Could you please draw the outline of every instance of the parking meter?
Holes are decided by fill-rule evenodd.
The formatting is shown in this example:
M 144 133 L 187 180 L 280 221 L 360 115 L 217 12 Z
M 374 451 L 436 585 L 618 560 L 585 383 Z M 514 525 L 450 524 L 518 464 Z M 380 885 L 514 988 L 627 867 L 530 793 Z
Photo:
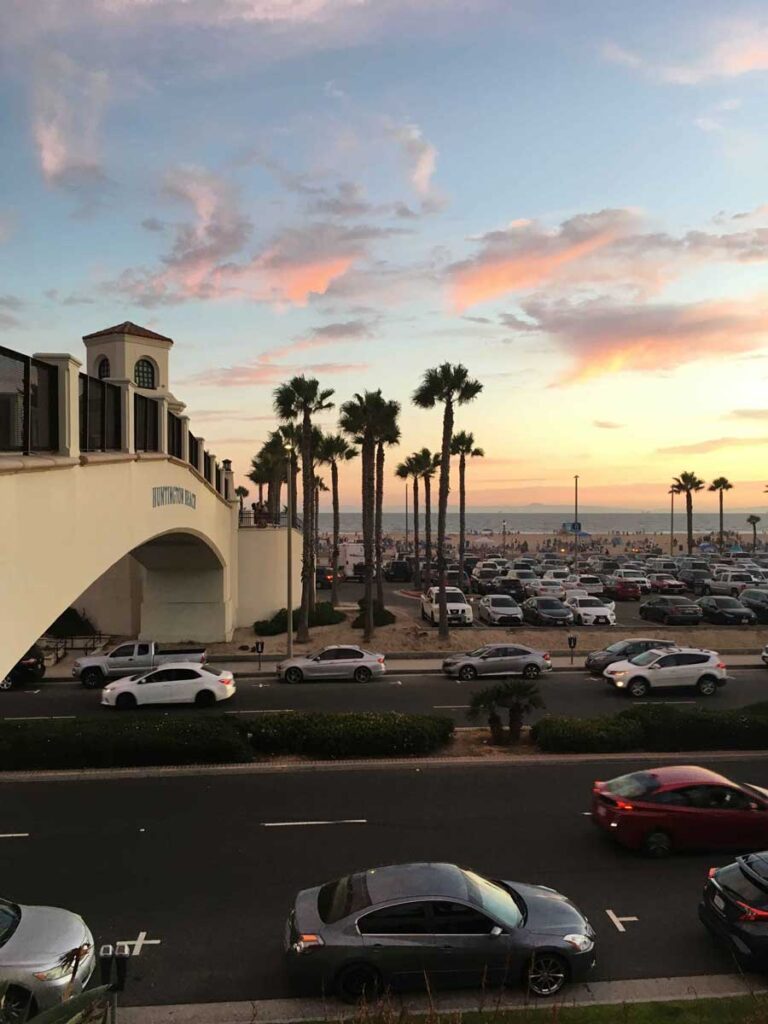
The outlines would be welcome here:
M 255 646 L 255 650 L 258 655 L 259 661 L 259 671 L 261 671 L 262 665 L 262 655 L 264 651 L 264 641 L 256 641 Z
M 578 636 L 574 633 L 570 633 L 567 638 L 570 655 L 570 664 L 573 665 L 574 659 L 574 652 L 577 645 Z

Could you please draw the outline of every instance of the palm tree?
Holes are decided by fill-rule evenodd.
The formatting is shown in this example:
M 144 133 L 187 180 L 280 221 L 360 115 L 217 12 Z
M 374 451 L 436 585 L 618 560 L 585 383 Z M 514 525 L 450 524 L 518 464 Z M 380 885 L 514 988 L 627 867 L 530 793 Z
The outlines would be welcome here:
M 285 448 L 290 447 L 290 472 L 288 478 L 288 483 L 291 493 L 292 525 L 295 529 L 298 525 L 297 481 L 299 470 L 299 455 L 302 449 L 302 437 L 301 430 L 293 421 L 280 426 L 278 430 Z
M 478 381 L 470 378 L 467 369 L 461 364 L 451 364 L 446 362 L 424 372 L 421 383 L 414 393 L 413 402 L 419 408 L 431 409 L 442 402 L 443 408 L 443 421 L 439 484 L 437 545 L 440 612 L 439 637 L 446 642 L 449 635 L 445 597 L 446 577 L 445 542 L 447 508 L 450 485 L 450 460 L 454 421 L 454 408 L 474 400 L 482 390 L 483 385 Z
M 706 483 L 690 471 L 685 471 L 673 479 L 672 489 L 677 493 L 685 494 L 687 531 L 687 544 L 688 554 L 692 555 L 693 543 L 693 516 L 692 493 L 701 491 Z
M 753 543 L 752 547 L 753 553 L 756 551 L 757 541 L 757 524 L 761 521 L 761 517 L 754 514 L 752 514 L 747 517 L 747 522 L 752 526 L 753 536 Z
M 723 509 L 724 492 L 733 488 L 734 485 L 725 477 L 718 477 L 711 483 L 707 489 L 711 492 L 718 492 L 719 502 L 719 548 L 721 555 L 723 551 L 724 520 Z
M 313 484 L 314 498 L 314 533 L 315 553 L 316 559 L 319 555 L 319 496 L 321 491 L 326 493 L 330 490 L 322 477 L 315 475 Z
M 332 389 L 321 390 L 317 380 L 300 375 L 277 387 L 273 394 L 274 409 L 280 419 L 286 421 L 301 420 L 301 434 L 303 509 L 302 593 L 297 635 L 297 642 L 304 643 L 309 640 L 309 615 L 314 593 L 314 547 L 312 534 L 313 512 L 313 493 L 314 475 L 310 468 L 313 464 L 312 441 L 312 416 L 334 406 L 329 400 L 334 393 Z
M 524 717 L 534 710 L 545 708 L 545 704 L 537 683 L 529 678 L 508 679 L 486 689 L 473 693 L 467 715 L 470 720 L 474 720 L 483 715 L 487 715 L 493 743 L 517 742 L 520 738 Z M 508 711 L 508 734 L 505 736 L 501 722 L 500 707 Z
M 422 448 L 412 456 L 416 461 L 424 486 L 425 516 L 425 570 L 421 575 L 420 582 L 423 587 L 429 587 L 431 583 L 431 566 L 432 558 L 431 481 L 440 464 L 440 456 L 426 448 Z
M 465 549 L 466 521 L 466 491 L 465 484 L 466 462 L 467 457 L 484 457 L 484 452 L 480 447 L 476 449 L 473 434 L 462 431 L 452 437 L 451 455 L 459 455 L 459 586 L 463 586 Z
M 380 391 L 367 391 L 362 395 L 357 393 L 341 406 L 339 422 L 341 430 L 360 445 L 362 460 L 362 525 L 363 529 L 365 598 L 364 603 L 364 642 L 371 641 L 374 626 L 373 591 L 375 475 L 376 429 L 381 420 L 382 408 L 385 404 Z
M 376 590 L 379 607 L 384 609 L 384 600 L 382 566 L 382 526 L 385 450 L 385 445 L 393 446 L 400 443 L 400 429 L 397 422 L 401 407 L 397 401 L 389 400 L 382 405 L 380 418 L 376 430 L 375 500 L 375 519 L 374 524 L 376 571 Z
M 242 515 L 244 504 L 244 499 L 249 496 L 249 490 L 245 487 L 241 485 L 235 489 L 235 494 L 239 500 L 239 510 Z
M 396 475 L 400 478 L 406 480 L 410 477 L 413 481 L 413 510 L 414 564 L 414 574 L 413 578 L 415 587 L 420 587 L 420 564 L 419 541 L 419 481 L 421 474 L 416 454 L 411 455 L 396 467 Z
M 267 508 L 269 516 L 275 521 L 279 521 L 282 483 L 287 479 L 286 453 L 283 438 L 277 430 L 269 433 L 267 440 L 262 446 L 257 455 L 253 457 L 251 470 L 247 477 L 259 486 L 261 499 L 263 483 L 267 484 Z
M 333 519 L 333 535 L 331 557 L 331 563 L 333 568 L 331 602 L 334 607 L 338 601 L 338 582 L 337 578 L 339 558 L 339 535 L 340 531 L 338 469 L 338 463 L 350 460 L 358 455 L 358 450 L 350 445 L 341 434 L 327 434 L 322 437 L 317 453 L 317 461 L 330 466 L 331 472 L 331 484 Z

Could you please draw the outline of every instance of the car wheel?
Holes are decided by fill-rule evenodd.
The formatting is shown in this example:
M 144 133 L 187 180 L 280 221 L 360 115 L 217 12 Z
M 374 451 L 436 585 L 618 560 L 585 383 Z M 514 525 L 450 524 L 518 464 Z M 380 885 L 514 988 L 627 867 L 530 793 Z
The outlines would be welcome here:
M 369 668 L 362 666 L 356 668 L 353 677 L 356 682 L 361 683 L 367 683 L 371 678 L 372 674 Z
M 9 690 L 13 687 L 13 682 L 10 676 L 7 676 L 0 680 L 0 690 Z
M 105 681 L 102 672 L 96 668 L 88 668 L 82 673 L 81 680 L 82 684 L 87 688 L 93 689 L 102 687 Z
M 526 980 L 528 991 L 539 997 L 550 997 L 558 993 L 564 986 L 568 978 L 568 964 L 560 955 L 552 952 L 546 951 L 534 953 L 528 968 Z
M 650 689 L 650 687 L 647 681 L 640 677 L 630 680 L 627 691 L 630 696 L 637 699 L 646 696 Z
M 381 991 L 381 977 L 375 967 L 366 963 L 349 964 L 342 968 L 337 975 L 335 981 L 336 992 L 343 1001 L 349 1003 L 354 1003 L 376 997 Z
M 115 705 L 118 710 L 128 710 L 136 708 L 137 704 L 135 696 L 129 693 L 122 693 L 117 696 Z
M 205 689 L 198 692 L 195 697 L 195 706 L 200 707 L 210 707 L 216 704 L 216 699 L 215 695 L 212 691 Z
M 717 683 L 715 678 L 710 676 L 704 676 L 697 681 L 697 689 L 700 695 L 705 696 L 710 696 L 714 695 L 717 689 Z
M 34 1017 L 37 1013 L 37 1004 L 31 993 L 22 987 L 13 985 L 7 989 L 2 1002 L 2 1019 L 5 1024 L 20 1024 Z
M 541 674 L 541 670 L 539 666 L 535 664 L 529 664 L 524 667 L 522 674 L 525 679 L 533 679 L 538 678 Z
M 471 665 L 464 665 L 460 670 L 458 674 L 458 679 L 465 681 L 473 680 L 477 678 L 477 671 L 475 667 Z
M 303 671 L 297 667 L 291 667 L 284 673 L 284 680 L 290 684 L 300 683 L 303 679 Z
M 643 853 L 650 858 L 659 859 L 669 856 L 672 851 L 672 841 L 670 836 L 666 832 L 660 831 L 649 832 L 643 841 L 642 848 Z

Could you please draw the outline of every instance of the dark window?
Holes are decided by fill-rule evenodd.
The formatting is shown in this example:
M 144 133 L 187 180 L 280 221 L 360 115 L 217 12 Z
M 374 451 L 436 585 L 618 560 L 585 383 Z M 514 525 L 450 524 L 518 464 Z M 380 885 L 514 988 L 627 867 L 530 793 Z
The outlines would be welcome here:
M 100 380 L 103 380 L 111 376 L 110 362 L 107 357 L 103 357 L 98 361 L 97 375 Z
M 320 889 L 318 895 L 318 912 L 322 921 L 327 924 L 331 924 L 341 920 L 352 914 L 368 908 L 371 904 L 367 883 L 367 877 L 365 873 L 356 873 L 324 884 Z
M 414 903 L 396 905 L 378 910 L 364 916 L 358 922 L 358 928 L 361 934 L 375 934 L 379 935 L 392 934 L 410 935 L 428 933 L 427 916 L 427 903 Z
M 122 442 L 122 405 L 120 388 L 106 381 L 80 374 L 79 381 L 80 448 L 83 452 L 115 450 L 120 449 Z
M 659 659 L 656 663 L 660 668 L 672 667 L 681 663 L 678 660 L 679 656 L 675 655 L 668 655 Z
M 169 681 L 186 681 L 195 680 L 200 678 L 199 673 L 193 669 L 168 669 L 165 678 Z
M 322 651 L 318 657 L 318 661 L 325 661 L 338 660 L 340 656 L 338 649 L 334 648 Z
M 137 361 L 134 370 L 134 382 L 138 388 L 153 389 L 156 387 L 155 380 L 155 367 L 149 359 L 143 358 Z
M 140 451 L 157 451 L 159 446 L 158 425 L 158 413 L 159 407 L 158 402 L 137 393 L 134 396 L 134 430 L 135 450 Z
M 364 656 L 363 652 L 352 648 L 343 648 L 338 650 L 336 657 L 342 660 L 354 660 L 363 658 Z
M 137 656 L 145 656 L 149 654 L 149 644 L 138 644 L 136 650 Z
M 154 683 L 164 681 L 167 679 L 167 670 L 158 670 L 146 676 L 142 679 L 142 684 L 149 683 Z
M 127 644 L 119 647 L 108 656 L 115 658 L 130 657 L 134 654 L 134 644 Z
M 670 790 L 650 795 L 647 799 L 650 803 L 672 806 L 690 806 L 690 802 L 684 790 L 678 789 L 676 790 Z
M 169 411 L 167 415 L 168 452 L 172 457 L 181 458 L 182 450 L 182 424 L 181 419 Z
M 702 654 L 680 654 L 675 656 L 677 665 L 688 665 L 703 664 L 709 662 L 709 656 Z
M 729 787 L 708 785 L 687 787 L 684 791 L 693 806 L 700 809 L 744 810 L 749 808 L 750 800 L 746 795 Z
M 488 934 L 496 926 L 494 922 L 476 909 L 460 903 L 441 901 L 436 901 L 431 904 L 433 919 L 431 930 L 433 934 L 453 934 L 457 935 L 482 934 Z
M 744 901 L 751 906 L 764 906 L 768 901 L 768 895 L 764 889 L 753 881 L 737 862 L 723 868 L 718 872 L 716 882 L 739 899 Z M 750 855 L 743 859 L 749 867 Z

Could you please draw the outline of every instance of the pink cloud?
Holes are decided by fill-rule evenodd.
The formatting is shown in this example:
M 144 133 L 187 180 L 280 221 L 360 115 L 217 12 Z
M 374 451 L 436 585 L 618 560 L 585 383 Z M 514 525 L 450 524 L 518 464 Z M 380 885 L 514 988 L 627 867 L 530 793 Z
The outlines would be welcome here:
M 259 385 L 274 385 L 297 373 L 309 373 L 327 375 L 363 372 L 370 368 L 366 363 L 348 363 L 326 362 L 298 365 L 275 364 L 264 358 L 260 358 L 248 363 L 227 367 L 209 369 L 188 378 L 182 383 L 221 387 L 239 387 Z

